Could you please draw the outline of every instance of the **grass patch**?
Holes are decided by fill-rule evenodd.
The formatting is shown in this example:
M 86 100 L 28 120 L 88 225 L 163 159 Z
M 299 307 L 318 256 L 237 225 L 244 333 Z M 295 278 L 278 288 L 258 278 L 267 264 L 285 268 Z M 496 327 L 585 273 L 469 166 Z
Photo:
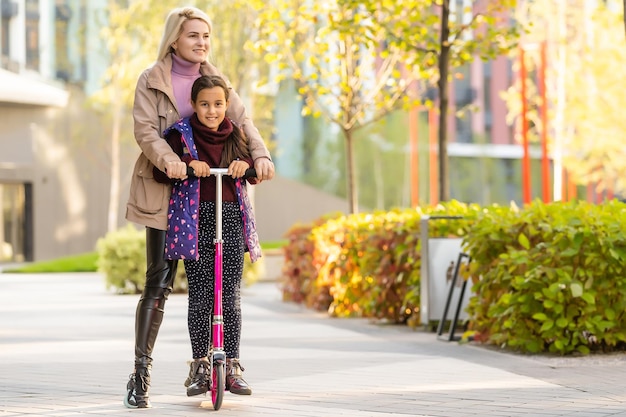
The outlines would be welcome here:
M 288 244 L 288 240 L 277 240 L 279 241 L 275 241 L 261 242 L 261 247 L 263 250 L 274 249 L 278 249 L 282 248 Z
M 96 251 L 88 253 L 59 258 L 53 260 L 36 262 L 18 267 L 6 269 L 2 271 L 6 273 L 45 273 L 78 272 L 93 272 L 97 271 L 97 262 L 98 256 Z
M 3 269 L 3 272 L 8 273 L 58 273 L 81 272 L 97 272 L 97 262 L 98 256 L 97 252 L 91 252 L 72 256 L 63 257 L 52 260 L 36 262 L 12 268 Z M 285 246 L 289 240 L 279 240 L 275 241 L 262 242 L 261 246 L 263 250 L 279 249 Z

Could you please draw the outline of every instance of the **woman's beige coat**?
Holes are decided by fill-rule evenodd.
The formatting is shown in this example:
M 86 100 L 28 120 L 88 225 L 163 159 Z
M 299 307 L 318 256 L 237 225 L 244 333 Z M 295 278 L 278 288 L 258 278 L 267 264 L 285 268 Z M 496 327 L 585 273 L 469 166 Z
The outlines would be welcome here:
M 167 230 L 167 216 L 171 186 L 156 182 L 153 177 L 153 165 L 164 172 L 166 162 L 180 160 L 163 138 L 163 131 L 180 118 L 171 83 L 172 57 L 168 54 L 165 58 L 143 72 L 137 83 L 133 110 L 135 138 L 142 151 L 136 162 L 130 188 L 130 194 L 127 205 L 126 219 L 133 222 L 160 230 Z M 270 158 L 270 155 L 257 129 L 249 118 L 241 99 L 231 87 L 229 98 L 229 106 L 226 115 L 240 125 L 250 141 L 250 148 L 253 160 L 263 157 Z M 222 75 L 215 67 L 204 62 L 201 66 L 201 74 Z

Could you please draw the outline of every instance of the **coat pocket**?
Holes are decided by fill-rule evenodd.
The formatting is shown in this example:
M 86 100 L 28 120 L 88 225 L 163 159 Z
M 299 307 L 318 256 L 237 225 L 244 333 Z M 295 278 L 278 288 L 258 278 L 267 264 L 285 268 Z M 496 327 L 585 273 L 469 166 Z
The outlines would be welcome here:
M 134 172 L 134 177 L 130 189 L 130 197 L 131 201 L 138 211 L 148 214 L 156 214 L 168 209 L 167 205 L 170 189 L 170 185 L 159 183 L 153 179 L 153 164 L 142 154 L 137 161 Z

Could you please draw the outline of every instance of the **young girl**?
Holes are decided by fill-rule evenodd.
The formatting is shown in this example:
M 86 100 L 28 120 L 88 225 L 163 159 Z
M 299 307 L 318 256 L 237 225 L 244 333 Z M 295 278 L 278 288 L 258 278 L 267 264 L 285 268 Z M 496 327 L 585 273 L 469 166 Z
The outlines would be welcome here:
M 229 103 L 229 89 L 222 77 L 209 75 L 198 78 L 192 85 L 191 103 L 195 113 L 190 117 L 180 120 L 165 131 L 165 138 L 173 150 L 194 172 L 197 178 L 174 182 L 170 207 L 170 220 L 168 232 L 171 237 L 171 245 L 166 243 L 166 254 L 171 259 L 183 259 L 189 286 L 188 325 L 193 357 L 189 377 L 185 383 L 188 396 L 202 394 L 208 391 L 209 365 L 207 357 L 210 345 L 213 296 L 216 180 L 215 176 L 210 176 L 210 167 L 228 167 L 230 176 L 222 176 L 223 186 L 223 309 L 225 348 L 227 360 L 226 388 L 235 394 L 250 395 L 251 389 L 242 376 L 243 369 L 239 363 L 239 349 L 241 330 L 240 290 L 246 246 L 240 205 L 238 201 L 235 178 L 241 178 L 253 163 L 246 138 L 238 127 L 225 116 Z M 196 235 L 195 230 L 181 235 L 180 231 L 196 222 L 194 210 L 193 194 L 184 194 L 191 190 L 196 192 L 199 182 L 199 218 Z M 154 167 L 153 175 L 158 182 L 169 182 L 173 181 L 163 172 Z M 192 243 L 186 253 L 175 253 L 184 237 L 185 244 Z M 192 204 L 184 210 L 177 210 L 174 200 Z

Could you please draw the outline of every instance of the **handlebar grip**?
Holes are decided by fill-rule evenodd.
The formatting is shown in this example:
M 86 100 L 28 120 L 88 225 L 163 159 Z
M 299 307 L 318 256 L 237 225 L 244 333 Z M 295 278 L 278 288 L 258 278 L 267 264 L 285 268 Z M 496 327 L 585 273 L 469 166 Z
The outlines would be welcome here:
M 243 179 L 254 178 L 252 177 L 257 177 L 257 174 L 255 168 L 248 168 L 245 172 Z
M 257 176 L 257 174 L 255 168 L 248 168 L 245 172 L 243 178 L 244 179 L 252 178 Z M 187 166 L 187 176 L 190 177 L 195 177 L 195 172 L 193 168 L 189 166 Z

